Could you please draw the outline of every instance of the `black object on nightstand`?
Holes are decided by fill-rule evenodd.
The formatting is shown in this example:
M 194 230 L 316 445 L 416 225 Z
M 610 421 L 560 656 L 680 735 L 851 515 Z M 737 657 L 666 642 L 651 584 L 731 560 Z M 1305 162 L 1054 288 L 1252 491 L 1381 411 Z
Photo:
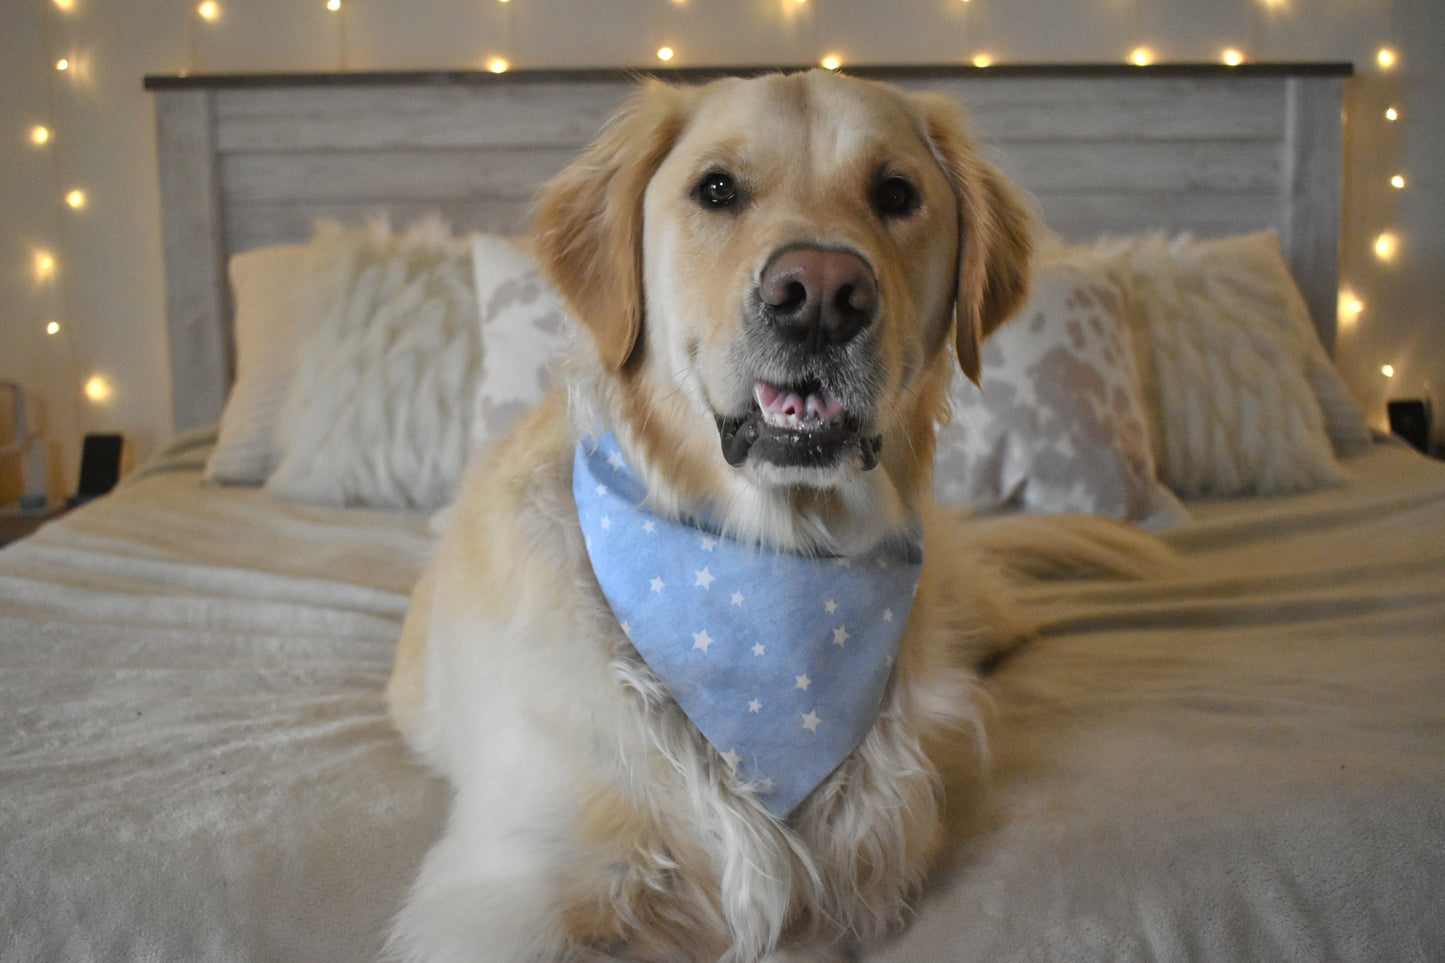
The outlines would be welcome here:
M 1432 413 L 1429 399 L 1403 399 L 1387 401 L 1387 412 L 1391 433 L 1401 438 L 1423 453 L 1429 453 L 1432 434 Z
M 69 507 L 75 507 L 111 491 L 119 480 L 124 437 L 119 433 L 109 434 L 88 434 L 84 437 L 77 492 L 68 501 Z

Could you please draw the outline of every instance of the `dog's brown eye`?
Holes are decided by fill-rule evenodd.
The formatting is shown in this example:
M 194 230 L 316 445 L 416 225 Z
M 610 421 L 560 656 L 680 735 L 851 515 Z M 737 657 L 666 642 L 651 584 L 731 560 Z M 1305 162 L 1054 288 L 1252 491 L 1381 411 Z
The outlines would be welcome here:
M 886 218 L 896 218 L 905 217 L 913 213 L 919 205 L 919 197 L 917 191 L 909 181 L 899 176 L 891 176 L 882 180 L 874 190 L 873 205 L 879 215 Z
M 738 187 L 732 176 L 722 171 L 711 171 L 700 181 L 696 189 L 697 198 L 705 205 L 715 207 L 729 207 L 737 202 L 739 195 Z

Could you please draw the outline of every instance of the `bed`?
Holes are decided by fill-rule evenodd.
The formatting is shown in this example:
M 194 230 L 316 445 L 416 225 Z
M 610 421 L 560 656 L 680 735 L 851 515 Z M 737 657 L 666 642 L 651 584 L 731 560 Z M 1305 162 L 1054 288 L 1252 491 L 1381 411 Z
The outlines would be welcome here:
M 1180 568 L 1145 583 L 1054 579 L 1020 589 L 1039 638 L 990 672 L 992 783 L 978 793 L 912 923 L 870 961 L 1439 960 L 1445 953 L 1445 465 L 1368 431 L 1330 365 L 1340 229 L 1341 113 L 1349 67 L 1305 64 L 1209 68 L 877 68 L 858 72 L 962 97 L 1007 170 L 1032 191 L 1051 230 L 1035 299 L 988 358 L 982 392 L 962 393 L 940 454 L 939 495 L 990 511 L 1101 511 L 1150 525 L 1180 553 Z M 388 923 L 445 815 L 448 791 L 411 759 L 385 718 L 382 694 L 401 620 L 458 471 L 537 393 L 564 320 L 518 243 L 531 191 L 594 134 L 636 79 L 619 71 L 148 77 L 156 105 L 177 439 L 113 491 L 0 553 L 0 960 L 365 960 L 379 957 Z

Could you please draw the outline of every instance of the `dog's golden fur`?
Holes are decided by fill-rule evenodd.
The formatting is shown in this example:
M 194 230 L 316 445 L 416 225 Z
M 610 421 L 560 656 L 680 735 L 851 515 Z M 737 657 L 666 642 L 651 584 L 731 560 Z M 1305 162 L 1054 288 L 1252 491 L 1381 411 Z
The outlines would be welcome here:
M 842 960 L 895 927 L 941 848 L 943 780 L 980 767 L 977 665 L 1026 636 L 983 552 L 1008 540 L 931 505 L 933 440 L 954 363 L 976 377 L 980 342 L 1017 307 L 1027 288 L 1031 217 L 1012 187 L 979 154 L 950 103 L 824 72 L 721 81 L 701 88 L 644 87 L 589 151 L 546 187 L 536 220 L 536 254 L 583 329 L 565 384 L 469 472 L 436 557 L 414 594 L 387 697 L 393 717 L 414 748 L 456 786 L 450 825 L 427 859 L 392 938 L 396 955 L 415 960 L 559 961 L 612 958 L 665 961 Z M 660 514 L 717 518 L 730 535 L 779 550 L 854 555 L 921 523 L 926 544 L 923 577 L 879 718 L 858 749 L 784 821 L 772 816 L 708 746 L 626 640 L 591 573 L 571 493 L 573 450 L 582 434 L 613 430 Z M 789 377 L 758 319 L 758 280 L 774 252 L 797 247 L 848 252 L 876 276 L 876 315 L 837 356 L 826 386 L 797 389 L 845 399 L 860 440 L 841 442 L 834 456 L 801 463 L 755 456 L 731 465 L 719 445 L 719 423 L 749 411 L 757 383 Z M 736 192 L 720 210 L 699 195 L 699 184 L 719 171 Z M 882 444 L 872 471 L 862 448 L 874 435 Z

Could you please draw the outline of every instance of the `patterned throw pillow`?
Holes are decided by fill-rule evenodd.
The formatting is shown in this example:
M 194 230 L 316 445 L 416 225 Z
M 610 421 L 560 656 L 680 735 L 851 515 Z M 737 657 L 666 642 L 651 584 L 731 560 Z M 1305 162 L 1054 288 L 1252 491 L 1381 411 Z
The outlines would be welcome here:
M 1037 266 L 1031 297 L 1023 311 L 985 344 L 979 387 L 957 376 L 952 391 L 952 422 L 940 429 L 935 478 L 936 493 L 941 501 L 970 503 L 980 510 L 1014 509 L 1033 513 L 1082 512 L 1163 525 L 1183 515 L 1176 501 L 1156 483 L 1154 459 L 1129 334 L 1125 295 L 1117 277 L 1087 261 L 1047 260 Z

